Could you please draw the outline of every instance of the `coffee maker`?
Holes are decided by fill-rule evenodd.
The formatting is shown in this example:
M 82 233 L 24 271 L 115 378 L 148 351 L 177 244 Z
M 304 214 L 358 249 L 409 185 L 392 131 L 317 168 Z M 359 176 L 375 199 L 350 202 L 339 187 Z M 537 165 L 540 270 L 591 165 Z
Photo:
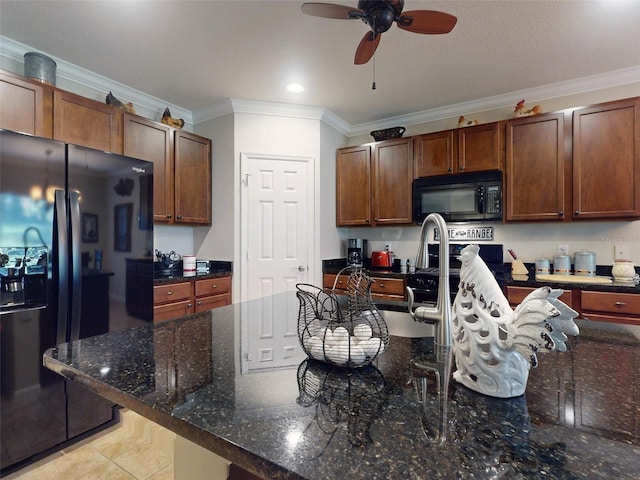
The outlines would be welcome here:
M 347 240 L 347 265 L 352 266 L 358 267 L 362 267 L 364 259 L 366 255 L 366 248 L 367 240 L 358 238 L 352 238 Z

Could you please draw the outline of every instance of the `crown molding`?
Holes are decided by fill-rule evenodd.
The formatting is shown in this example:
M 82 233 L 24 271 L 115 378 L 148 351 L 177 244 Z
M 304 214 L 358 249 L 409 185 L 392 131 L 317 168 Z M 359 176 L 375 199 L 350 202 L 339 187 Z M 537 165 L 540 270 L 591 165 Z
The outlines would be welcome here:
M 354 136 L 366 134 L 373 130 L 393 127 L 399 125 L 407 126 L 456 117 L 474 112 L 487 111 L 513 106 L 513 98 L 527 98 L 529 102 L 536 102 L 565 96 L 578 94 L 640 82 L 640 66 L 628 68 L 532 88 L 436 108 L 405 115 L 390 117 L 376 121 L 351 126 L 348 136 Z
M 193 124 L 192 112 L 181 107 L 127 86 L 123 84 L 53 56 L 45 52 L 39 52 L 52 58 L 57 64 L 56 73 L 57 77 L 97 92 L 113 92 L 116 97 L 123 101 L 131 102 L 136 106 L 151 112 L 158 113 L 160 117 L 166 107 L 170 108 L 172 116 L 176 118 L 183 118 L 186 123 Z M 0 55 L 15 62 L 24 64 L 24 53 L 32 51 L 38 51 L 29 46 L 0 35 Z
M 373 130 L 393 127 L 399 125 L 408 126 L 446 119 L 475 112 L 494 110 L 513 106 L 513 98 L 527 98 L 530 103 L 640 82 L 640 65 L 566 81 L 435 108 L 405 115 L 390 117 L 362 124 L 350 125 L 327 108 L 271 102 L 230 98 L 206 108 L 192 111 L 183 108 L 125 85 L 52 56 L 58 65 L 56 76 L 98 92 L 115 91 L 117 97 L 152 112 L 161 114 L 165 107 L 169 107 L 173 116 L 193 125 L 231 113 L 249 113 L 261 115 L 273 115 L 320 120 L 348 137 L 367 134 Z M 35 50 L 0 34 L 0 56 L 7 58 L 14 62 L 24 63 L 24 53 Z

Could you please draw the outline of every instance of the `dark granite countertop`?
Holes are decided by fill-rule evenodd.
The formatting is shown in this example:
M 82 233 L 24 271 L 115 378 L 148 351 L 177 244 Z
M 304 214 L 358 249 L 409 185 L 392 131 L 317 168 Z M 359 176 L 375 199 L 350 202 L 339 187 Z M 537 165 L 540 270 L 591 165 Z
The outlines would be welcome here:
M 266 479 L 449 479 L 470 478 L 637 479 L 640 468 L 640 327 L 580 322 L 581 336 L 571 339 L 569 352 L 539 355 L 540 366 L 532 370 L 524 396 L 506 400 L 486 397 L 450 382 L 446 402 L 439 403 L 434 372 L 442 367 L 446 352 L 435 348 L 432 338 L 391 337 L 388 349 L 370 367 L 349 371 L 298 358 L 292 366 L 269 370 L 252 369 L 246 357 L 243 320 L 251 309 L 282 303 L 298 306 L 293 292 L 216 309 L 180 319 L 84 339 L 47 350 L 43 363 L 49 368 L 191 440 Z M 421 402 L 417 387 L 426 388 Z
M 154 285 L 159 285 L 177 283 L 185 281 L 192 281 L 233 275 L 232 274 L 232 262 L 228 261 L 217 261 L 209 260 L 209 271 L 206 273 L 198 273 L 192 276 L 183 276 L 182 261 L 178 262 L 173 270 L 169 272 L 160 270 L 157 266 L 157 261 L 154 265 Z

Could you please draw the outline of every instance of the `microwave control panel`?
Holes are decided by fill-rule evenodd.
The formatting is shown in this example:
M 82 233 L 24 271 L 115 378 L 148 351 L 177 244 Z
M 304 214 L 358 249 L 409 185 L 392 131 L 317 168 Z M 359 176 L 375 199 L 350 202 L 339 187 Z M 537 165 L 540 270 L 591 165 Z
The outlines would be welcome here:
M 486 207 L 486 213 L 491 214 L 499 214 L 502 212 L 501 205 L 501 186 L 497 185 L 490 185 L 486 187 L 486 195 L 485 199 Z

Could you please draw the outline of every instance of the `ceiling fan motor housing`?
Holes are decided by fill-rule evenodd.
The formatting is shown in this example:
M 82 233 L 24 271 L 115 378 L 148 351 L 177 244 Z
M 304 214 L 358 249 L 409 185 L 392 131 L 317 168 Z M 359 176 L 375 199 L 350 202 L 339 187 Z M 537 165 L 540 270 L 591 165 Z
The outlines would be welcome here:
M 367 23 L 374 33 L 382 33 L 387 31 L 392 25 L 394 21 L 400 17 L 404 4 L 404 0 L 360 0 L 357 7 L 365 12 L 362 18 L 363 22 Z

